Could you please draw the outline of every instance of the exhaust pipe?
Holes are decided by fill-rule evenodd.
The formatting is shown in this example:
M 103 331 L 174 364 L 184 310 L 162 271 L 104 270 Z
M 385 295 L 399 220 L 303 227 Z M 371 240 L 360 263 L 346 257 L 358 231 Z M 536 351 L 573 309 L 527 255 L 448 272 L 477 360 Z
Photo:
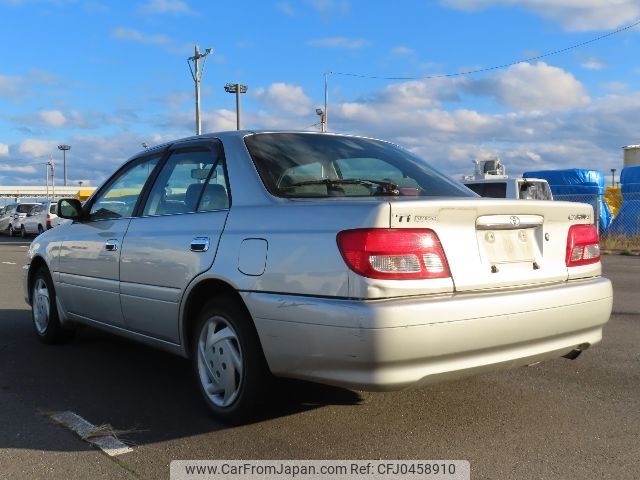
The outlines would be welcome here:
M 564 358 L 571 359 L 569 360 L 574 360 L 579 356 L 580 356 L 582 352 L 590 347 L 590 343 L 583 343 L 585 344 L 581 344 L 574 349 L 572 350 L 568 353 L 562 356 Z

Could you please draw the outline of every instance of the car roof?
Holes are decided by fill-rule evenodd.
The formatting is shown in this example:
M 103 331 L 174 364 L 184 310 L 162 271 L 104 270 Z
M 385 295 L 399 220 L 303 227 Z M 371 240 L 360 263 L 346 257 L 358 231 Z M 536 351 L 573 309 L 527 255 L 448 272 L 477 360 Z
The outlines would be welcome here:
M 239 138 L 241 139 L 247 136 L 258 134 L 277 133 L 287 133 L 304 134 L 326 136 L 334 136 L 359 138 L 378 141 L 398 146 L 398 145 L 383 139 L 372 137 L 363 136 L 344 133 L 311 131 L 305 130 L 279 130 L 265 129 L 263 130 L 237 130 L 214 132 L 210 132 L 199 135 L 191 136 L 177 139 L 162 143 L 138 152 L 130 157 L 130 159 L 154 152 L 166 148 L 171 145 L 179 143 L 208 139 L 220 139 L 224 141 L 226 139 Z

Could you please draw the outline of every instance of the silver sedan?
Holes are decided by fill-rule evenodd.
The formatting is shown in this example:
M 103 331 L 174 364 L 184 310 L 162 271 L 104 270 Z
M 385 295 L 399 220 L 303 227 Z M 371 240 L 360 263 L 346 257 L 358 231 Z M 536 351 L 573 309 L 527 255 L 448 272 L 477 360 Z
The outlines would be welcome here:
M 93 326 L 191 359 L 198 386 L 208 407 L 218 418 L 238 422 L 254 414 L 273 376 L 292 377 L 358 389 L 393 390 L 492 369 L 516 366 L 562 356 L 573 358 L 600 340 L 612 306 L 611 282 L 601 276 L 599 241 L 590 205 L 576 203 L 483 199 L 401 147 L 383 141 L 354 136 L 300 132 L 237 132 L 211 134 L 175 141 L 141 152 L 124 163 L 82 206 L 77 200 L 61 200 L 58 215 L 73 221 L 36 237 L 29 250 L 29 262 L 24 268 L 25 298 L 32 305 L 35 334 L 46 344 L 70 339 L 77 324 Z

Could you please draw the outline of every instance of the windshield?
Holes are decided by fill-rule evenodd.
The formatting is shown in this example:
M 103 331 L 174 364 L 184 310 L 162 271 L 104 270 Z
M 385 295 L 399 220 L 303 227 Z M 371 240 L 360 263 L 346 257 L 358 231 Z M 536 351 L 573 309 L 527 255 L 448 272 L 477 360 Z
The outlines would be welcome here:
M 301 133 L 266 133 L 247 136 L 245 142 L 260 176 L 268 191 L 279 197 L 311 197 L 424 196 L 470 197 L 474 195 L 469 190 L 430 167 L 425 161 L 398 147 L 381 141 L 355 137 Z
M 17 213 L 27 213 L 35 206 L 39 204 L 37 204 L 19 204 L 17 208 Z

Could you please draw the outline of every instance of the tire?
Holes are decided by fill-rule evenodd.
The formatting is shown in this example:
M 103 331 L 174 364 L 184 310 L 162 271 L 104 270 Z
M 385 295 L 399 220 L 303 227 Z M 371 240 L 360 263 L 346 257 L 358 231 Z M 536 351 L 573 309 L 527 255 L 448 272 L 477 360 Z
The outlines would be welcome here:
M 44 233 L 44 229 L 43 229 L 42 225 L 39 224 L 38 227 L 38 235 L 42 235 L 40 234 Z
M 52 344 L 61 343 L 70 339 L 73 335 L 74 331 L 70 329 L 65 329 L 60 323 L 56 306 L 56 297 L 55 292 L 51 278 L 47 269 L 42 267 L 35 272 L 32 282 L 30 282 L 31 287 L 32 318 L 34 330 L 39 340 L 46 344 Z
M 15 232 L 13 227 L 10 223 L 8 230 L 8 235 L 9 237 L 13 237 Z
M 224 297 L 217 297 L 208 301 L 200 311 L 192 338 L 191 362 L 197 384 L 208 408 L 217 419 L 234 424 L 244 423 L 254 417 L 262 400 L 267 397 L 267 392 L 271 377 L 252 319 L 244 306 L 237 300 Z
M 26 238 L 27 236 L 26 231 L 24 225 L 21 225 L 21 227 L 20 234 L 22 238 Z

